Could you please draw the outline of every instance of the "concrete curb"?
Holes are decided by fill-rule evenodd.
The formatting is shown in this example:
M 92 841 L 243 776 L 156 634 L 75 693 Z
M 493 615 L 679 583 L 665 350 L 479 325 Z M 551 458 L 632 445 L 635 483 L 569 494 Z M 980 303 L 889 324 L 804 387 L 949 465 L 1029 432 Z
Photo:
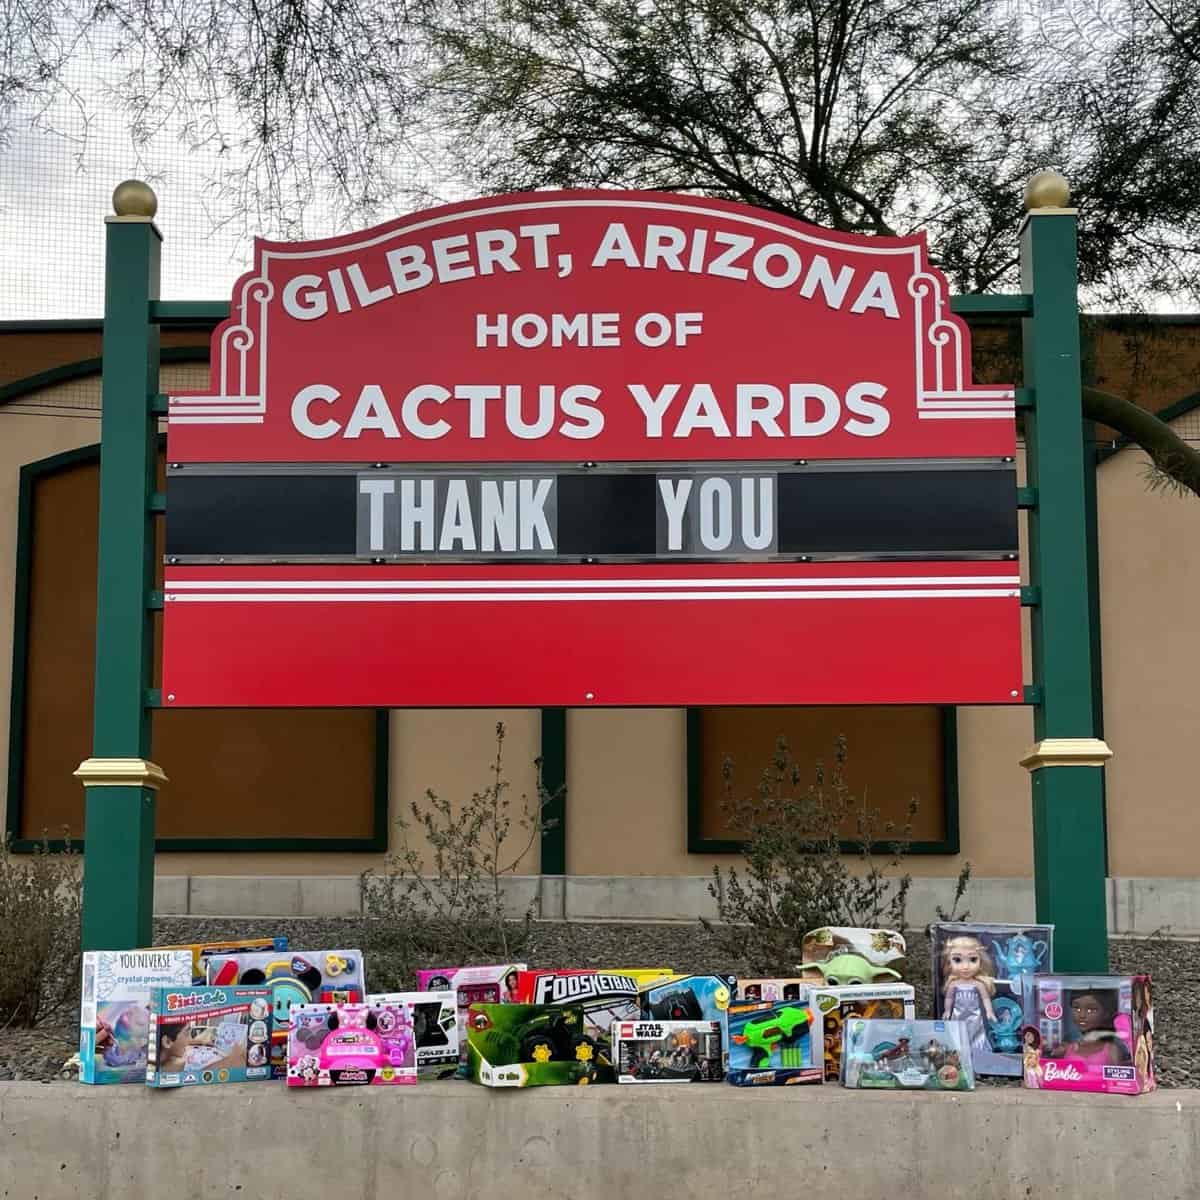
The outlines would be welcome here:
M 982 1089 L 973 1094 L 854 1093 L 836 1087 L 747 1090 L 718 1085 L 564 1088 L 495 1093 L 463 1081 L 407 1087 L 292 1093 L 282 1085 L 241 1085 L 159 1093 L 146 1088 L 0 1083 L 0 1196 L 23 1200 L 118 1200 L 165 1195 L 177 1200 L 243 1196 L 250 1200 L 392 1200 L 397 1196 L 461 1200 L 613 1199 L 693 1200 L 697 1195 L 780 1197 L 807 1190 L 858 1200 L 940 1197 L 976 1200 L 1030 1200 L 1049 1196 L 1178 1200 L 1194 1197 L 1200 1164 L 1200 1092 L 1182 1089 L 1133 1098 Z

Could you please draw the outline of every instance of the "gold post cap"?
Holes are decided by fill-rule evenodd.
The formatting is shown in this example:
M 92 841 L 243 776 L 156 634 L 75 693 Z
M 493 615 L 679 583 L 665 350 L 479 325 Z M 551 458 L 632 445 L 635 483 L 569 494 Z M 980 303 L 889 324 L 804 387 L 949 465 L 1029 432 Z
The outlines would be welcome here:
M 90 758 L 83 761 L 73 773 L 86 787 L 105 786 L 138 786 L 155 790 L 168 779 L 161 767 L 154 763 L 140 758 Z
M 147 183 L 134 179 L 129 179 L 118 184 L 113 193 L 112 202 L 114 212 L 118 218 L 132 218 L 150 221 L 156 215 L 158 204 L 156 194 Z
M 1047 738 L 1035 744 L 1020 760 L 1021 765 L 1032 771 L 1051 766 L 1103 767 L 1112 756 L 1113 752 L 1103 740 L 1092 738 Z
M 1065 177 L 1055 169 L 1049 168 L 1036 173 L 1028 180 L 1024 195 L 1024 208 L 1030 212 L 1041 209 L 1066 209 L 1070 199 L 1070 186 Z

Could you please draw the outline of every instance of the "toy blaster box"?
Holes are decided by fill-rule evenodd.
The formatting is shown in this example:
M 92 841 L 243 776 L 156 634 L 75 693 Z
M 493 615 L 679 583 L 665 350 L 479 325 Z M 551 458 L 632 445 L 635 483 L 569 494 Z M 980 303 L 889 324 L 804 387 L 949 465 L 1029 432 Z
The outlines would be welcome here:
M 182 988 L 155 987 L 151 993 L 149 1042 L 145 1081 L 154 1088 L 265 1080 L 270 1080 L 271 996 L 266 987 L 221 987 L 193 986 Z
M 611 1045 L 611 1029 L 614 1022 L 638 1020 L 640 1016 L 639 992 L 649 984 L 671 978 L 672 973 L 666 969 L 606 970 L 523 970 L 517 976 L 517 1002 L 522 1003 L 548 1005 L 578 1005 L 583 1009 L 586 1033 L 597 1046 L 597 1069 L 595 1082 L 616 1083 L 616 1074 Z
M 974 1089 L 974 1076 L 965 1026 L 957 1021 L 901 1020 L 879 1020 L 852 1018 L 845 1027 L 842 1067 L 844 1086 L 851 1088 L 939 1090 L 953 1091 Z
M 208 984 L 216 986 L 266 986 L 271 993 L 272 1003 L 271 1065 L 273 1078 L 284 1078 L 287 1073 L 288 1034 L 290 1026 L 290 1010 L 293 1005 L 317 1003 L 361 1003 L 366 997 L 362 953 L 358 950 L 316 950 L 276 952 L 272 951 L 210 956 L 207 960 Z
M 910 984 L 895 984 L 842 987 L 815 987 L 811 990 L 813 1002 L 822 1019 L 824 1072 L 826 1080 L 836 1081 L 840 1079 L 845 1023 L 855 1017 L 873 1019 L 913 1020 L 915 1016 L 914 989 Z
M 1149 975 L 1046 975 L 1036 975 L 1025 987 L 1024 1027 L 1021 1034 L 1024 1084 L 1034 1089 L 1095 1092 L 1136 1095 L 1156 1088 L 1151 981 Z
M 457 1074 L 460 1054 L 460 1032 L 458 1019 L 456 994 L 451 990 L 437 992 L 414 992 L 375 994 L 366 997 L 369 1005 L 406 1005 L 411 1012 L 417 1074 L 418 1080 L 452 1078 Z
M 1053 925 L 954 923 L 941 922 L 929 926 L 932 947 L 933 1016 L 946 1020 L 962 1020 L 966 1025 L 975 1074 L 1019 1076 L 1022 1071 L 1020 1043 L 1025 994 L 1036 972 L 1053 970 Z
M 802 1000 L 751 1002 L 733 1002 L 727 1010 L 728 1040 L 728 1082 L 740 1086 L 822 1084 L 824 1076 L 821 1055 L 821 1024 L 819 1012 L 807 997 Z
M 586 1033 L 583 1009 L 576 1005 L 476 1004 L 470 1006 L 467 1019 L 467 1033 L 470 1079 L 489 1087 L 522 1087 L 569 1084 L 588 1084 L 596 1078 L 597 1045 Z
M 612 1030 L 612 1045 L 617 1062 L 618 1082 L 639 1084 L 697 1082 L 720 1082 L 724 1079 L 722 1021 L 650 1021 L 616 1023 Z
M 192 956 L 189 950 L 88 951 L 83 954 L 82 969 L 80 1024 L 80 1082 L 93 1084 L 146 1082 L 150 1019 L 151 990 L 158 986 L 185 988 L 192 986 Z
M 411 1012 L 406 1004 L 402 1003 L 336 1003 L 296 1005 L 292 1007 L 287 1052 L 287 1087 L 381 1086 L 417 1084 L 417 1072 Z
M 814 985 L 811 980 L 797 977 L 789 978 L 742 978 L 738 977 L 736 998 L 743 1001 L 756 1002 L 767 1001 L 774 1002 L 804 999 Z
M 280 953 L 288 951 L 288 937 L 282 936 L 268 937 L 236 941 L 182 944 L 159 947 L 155 949 L 180 950 L 189 950 L 193 957 L 193 985 L 198 986 L 207 984 L 207 960 L 211 957 L 256 952 L 271 952 Z
M 468 1076 L 468 1059 L 467 1042 L 461 1031 L 467 1029 L 467 1014 L 471 1005 L 477 1003 L 487 1004 L 514 1003 L 517 999 L 517 981 L 520 972 L 527 969 L 526 963 L 476 966 L 422 970 L 416 972 L 418 991 L 437 991 L 452 990 L 457 993 L 457 1012 L 459 1033 L 459 1076 Z

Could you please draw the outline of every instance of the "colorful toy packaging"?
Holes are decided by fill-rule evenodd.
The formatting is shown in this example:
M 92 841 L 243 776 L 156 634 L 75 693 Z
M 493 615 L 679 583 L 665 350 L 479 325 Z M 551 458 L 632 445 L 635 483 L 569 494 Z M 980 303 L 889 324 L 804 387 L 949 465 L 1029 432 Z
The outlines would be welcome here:
M 639 1001 L 642 1020 L 697 1022 L 713 1021 L 723 1022 L 730 1003 L 737 991 L 736 977 L 725 975 L 694 975 L 690 976 L 674 976 L 642 988 Z
M 932 944 L 934 1017 L 962 1021 L 966 1024 L 975 1074 L 1017 1076 L 1022 1073 L 1020 1037 L 1025 993 L 1036 972 L 1052 970 L 1053 925 L 935 923 L 929 928 Z
M 271 995 L 265 987 L 234 988 L 191 986 L 183 988 L 155 987 L 151 993 L 149 1040 L 145 1082 L 152 1087 L 169 1087 L 270 1079 Z
M 881 985 L 855 986 L 842 988 L 816 987 L 812 988 L 812 1002 L 822 1018 L 824 1078 L 835 1082 L 841 1078 L 844 1026 L 852 1018 L 905 1020 L 912 1021 L 915 1017 L 914 988 L 908 984 L 894 983 Z
M 80 1082 L 94 1084 L 145 1082 L 147 1074 L 147 1048 L 149 1043 L 151 990 L 158 986 L 185 988 L 192 986 L 192 953 L 188 950 L 91 951 L 84 953 L 82 967 L 80 1034 Z
M 871 968 L 888 972 L 884 978 L 823 980 L 831 986 L 844 986 L 856 983 L 883 982 L 885 978 L 900 980 L 906 967 L 907 946 L 903 935 L 895 930 L 848 927 L 823 927 L 806 933 L 802 940 L 801 951 L 805 961 L 800 968 L 811 980 L 818 972 L 818 965 L 847 954 L 862 959 Z
M 366 995 L 362 953 L 357 950 L 272 951 L 213 956 L 207 959 L 208 984 L 218 986 L 267 986 L 272 996 L 272 1030 L 271 1059 L 273 1078 L 284 1078 L 287 1074 L 288 1033 L 290 1026 L 290 1010 L 293 1005 L 316 1003 L 361 1003 Z
M 1155 1078 L 1151 981 L 1149 975 L 1046 975 L 1035 975 L 1025 988 L 1024 1027 L 1021 1034 L 1024 1085 L 1036 1089 L 1138 1094 L 1155 1090 Z
M 725 1078 L 722 1021 L 647 1020 L 634 1022 L 618 1022 L 612 1028 L 612 1047 L 617 1060 L 618 1082 L 642 1084 L 697 1082 L 720 1082 Z
M 825 1075 L 820 1057 L 821 1025 L 819 1013 L 805 994 L 804 998 L 773 1002 L 733 1002 L 727 1010 L 728 1038 L 728 1079 L 731 1084 L 742 1086 L 821 1084 Z
M 289 944 L 287 936 L 278 936 L 236 941 L 182 944 L 154 948 L 170 950 L 190 950 L 193 957 L 193 986 L 199 986 L 207 984 L 207 960 L 212 957 L 255 952 L 286 952 Z
M 866 1020 L 855 1018 L 847 1022 L 843 1053 L 843 1084 L 850 1088 L 947 1090 L 973 1090 L 974 1078 L 965 1026 L 957 1021 Z
M 811 981 L 797 977 L 791 978 L 737 978 L 737 999 L 747 1001 L 769 1001 L 773 1002 L 801 999 L 808 994 L 812 986 Z
M 639 999 L 640 990 L 652 983 L 671 978 L 672 972 L 664 969 L 628 969 L 599 971 L 579 970 L 524 970 L 518 973 L 516 992 L 518 1003 L 554 1005 L 577 1005 L 583 1008 L 586 1034 L 595 1043 L 597 1050 L 596 1083 L 616 1083 L 616 1074 L 611 1044 L 611 1029 L 614 1022 L 637 1020 L 641 1013 Z
M 489 1087 L 522 1087 L 568 1084 L 588 1084 L 596 1078 L 597 1045 L 586 1033 L 583 1009 L 576 1005 L 484 1004 L 474 1003 L 468 1009 L 467 1034 L 470 1079 Z
M 453 1078 L 458 1072 L 461 1033 L 459 1028 L 456 994 L 451 990 L 437 992 L 413 992 L 378 994 L 367 996 L 367 1003 L 371 1005 L 405 1005 L 411 1012 L 417 1074 L 418 1080 Z
M 517 1002 L 517 984 L 519 973 L 527 969 L 527 964 L 510 964 L 417 970 L 416 974 L 418 991 L 437 991 L 452 990 L 457 993 L 457 1008 L 459 1031 L 467 1029 L 467 1016 L 470 1005 L 476 1003 L 491 1004 Z M 459 1076 L 466 1077 L 468 1073 L 467 1043 L 460 1031 L 459 1045 L 460 1055 Z
M 293 1005 L 287 1052 L 287 1086 L 292 1087 L 326 1087 L 356 1085 L 404 1085 L 418 1082 L 411 1011 L 405 1003 L 329 1003 Z

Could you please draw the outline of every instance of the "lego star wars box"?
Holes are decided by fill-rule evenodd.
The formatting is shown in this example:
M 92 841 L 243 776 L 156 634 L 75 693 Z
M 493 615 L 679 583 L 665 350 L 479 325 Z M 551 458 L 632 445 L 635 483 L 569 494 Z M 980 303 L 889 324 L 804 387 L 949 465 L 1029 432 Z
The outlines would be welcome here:
M 821 1022 L 819 1013 L 807 997 L 802 999 L 774 1002 L 733 1002 L 727 1012 L 728 1036 L 728 1081 L 736 1086 L 776 1086 L 800 1084 L 822 1084 L 824 1074 L 821 1059 Z
M 651 1021 L 615 1022 L 612 1031 L 612 1046 L 617 1059 L 618 1083 L 647 1084 L 698 1082 L 720 1082 L 724 1080 L 722 1021 Z
M 583 1009 L 578 1006 L 577 1005 L 471 1004 L 467 1018 L 467 1036 L 470 1079 L 485 1086 L 502 1088 L 591 1083 L 596 1075 L 597 1046 L 586 1033 Z
M 915 1019 L 914 988 L 909 984 L 895 983 L 838 988 L 832 987 L 813 987 L 812 992 L 813 1002 L 822 1017 L 824 1074 L 827 1081 L 840 1080 L 844 1029 L 846 1023 L 853 1018 L 911 1020 Z

